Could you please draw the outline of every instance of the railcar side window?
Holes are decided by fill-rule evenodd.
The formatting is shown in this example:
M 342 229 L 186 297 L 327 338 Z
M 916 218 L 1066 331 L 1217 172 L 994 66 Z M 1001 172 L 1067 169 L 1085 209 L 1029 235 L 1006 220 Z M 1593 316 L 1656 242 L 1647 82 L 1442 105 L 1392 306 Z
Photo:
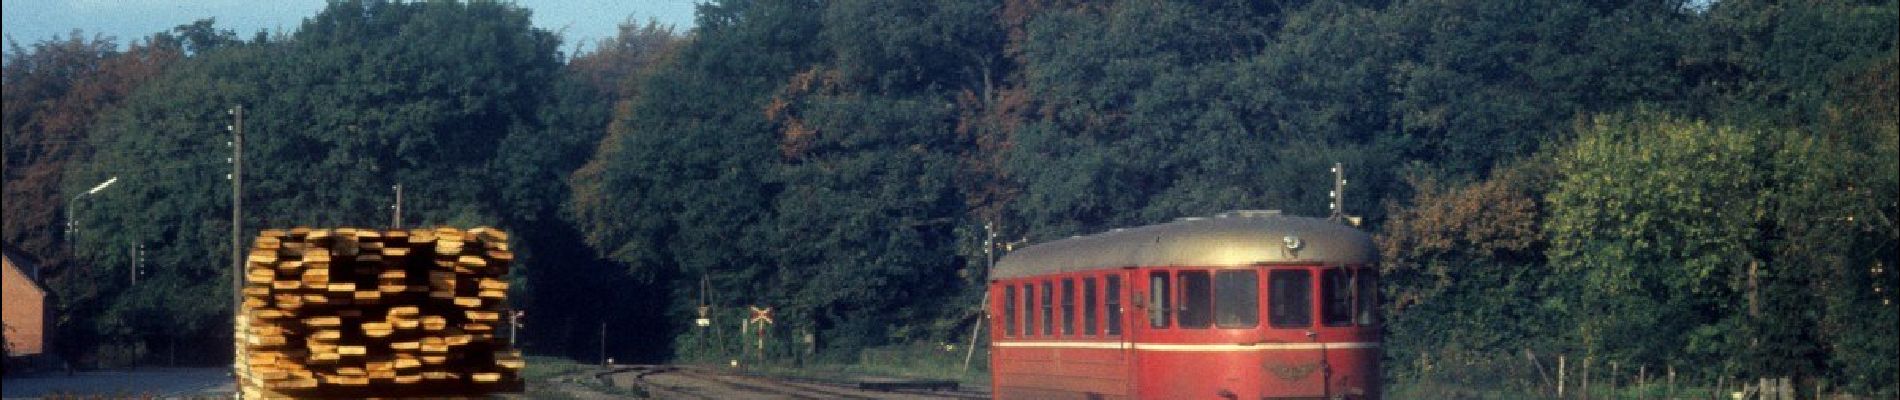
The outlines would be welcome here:
M 1357 279 L 1358 297 L 1359 303 L 1357 323 L 1363 326 L 1376 326 L 1378 322 L 1378 299 L 1379 287 L 1376 281 L 1376 273 L 1374 269 L 1367 268 L 1358 270 Z
M 1119 335 L 1121 331 L 1122 312 L 1120 302 L 1120 291 L 1121 281 L 1119 275 L 1110 275 L 1106 277 L 1105 285 L 1106 295 L 1106 310 L 1107 316 L 1105 333 L 1108 335 Z
M 1178 323 L 1181 328 L 1208 328 L 1211 323 L 1211 305 L 1212 290 L 1209 273 L 1205 271 L 1183 271 L 1178 274 L 1177 280 L 1180 287 L 1182 305 L 1178 314 Z
M 1215 274 L 1214 306 L 1216 325 L 1221 328 L 1249 328 L 1258 326 L 1259 300 L 1257 271 L 1248 270 L 1235 270 L 1233 271 L 1221 271 Z
M 1042 331 L 1044 335 L 1053 336 L 1056 334 L 1054 326 L 1054 296 L 1053 283 L 1050 281 L 1042 281 Z
M 1092 336 L 1098 334 L 1097 303 L 1098 298 L 1096 277 L 1086 277 L 1083 281 L 1083 309 L 1082 314 L 1084 321 L 1084 334 Z
M 1033 283 L 1026 283 L 1022 285 L 1022 290 L 1024 294 L 1023 328 L 1025 336 L 1034 336 L 1036 331 L 1035 318 L 1036 310 L 1035 301 L 1036 295 L 1035 288 Z
M 1309 272 L 1301 270 L 1280 270 L 1271 272 L 1269 276 L 1269 301 L 1270 323 L 1275 328 L 1299 328 L 1310 327 L 1312 322 L 1311 315 L 1312 300 L 1310 286 L 1311 277 Z
M 1015 336 L 1017 333 L 1017 313 L 1018 303 L 1016 286 L 1005 286 L 1005 314 L 1004 318 L 1005 324 L 1005 336 Z
M 1063 279 L 1061 284 L 1062 290 L 1062 313 L 1063 317 L 1062 330 L 1062 335 L 1074 335 L 1075 331 L 1076 308 L 1075 305 L 1075 287 L 1073 279 Z
M 1169 317 L 1172 304 L 1169 286 L 1169 278 L 1166 271 L 1153 271 L 1150 276 L 1148 312 L 1151 326 L 1155 328 L 1166 328 L 1170 325 Z
M 1354 291 L 1353 280 L 1342 268 L 1330 268 L 1322 271 L 1321 278 L 1322 323 L 1326 326 L 1350 326 L 1353 322 Z

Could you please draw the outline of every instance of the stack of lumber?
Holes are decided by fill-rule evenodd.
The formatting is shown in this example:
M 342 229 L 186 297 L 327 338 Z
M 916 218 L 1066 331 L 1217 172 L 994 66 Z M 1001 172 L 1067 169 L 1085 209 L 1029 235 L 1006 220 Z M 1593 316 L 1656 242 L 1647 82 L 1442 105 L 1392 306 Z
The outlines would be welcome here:
M 390 230 L 297 228 L 261 231 L 246 262 L 242 306 L 236 322 L 238 387 L 246 398 L 317 397 L 344 398 L 404 396 L 461 396 L 521 390 L 522 357 L 496 337 L 509 283 L 504 279 L 512 259 L 505 232 L 491 228 Z

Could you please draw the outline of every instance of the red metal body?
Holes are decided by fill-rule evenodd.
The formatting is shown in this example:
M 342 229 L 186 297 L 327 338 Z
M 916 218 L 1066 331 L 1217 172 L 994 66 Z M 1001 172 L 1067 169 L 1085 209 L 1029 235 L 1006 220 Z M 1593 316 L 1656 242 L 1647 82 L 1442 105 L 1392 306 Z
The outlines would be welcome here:
M 990 281 L 991 363 L 995 399 L 1171 399 L 1220 398 L 1243 399 L 1318 398 L 1373 399 L 1380 398 L 1380 334 L 1375 311 L 1373 270 L 1369 265 L 1318 261 L 1201 267 L 1176 265 L 1106 267 L 1004 277 Z

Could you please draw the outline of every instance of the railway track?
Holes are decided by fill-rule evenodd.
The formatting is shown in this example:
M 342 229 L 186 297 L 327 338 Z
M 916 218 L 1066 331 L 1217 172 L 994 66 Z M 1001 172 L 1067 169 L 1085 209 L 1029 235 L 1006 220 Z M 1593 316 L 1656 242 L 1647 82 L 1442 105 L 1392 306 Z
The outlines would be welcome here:
M 855 381 L 835 381 L 754 375 L 718 368 L 659 365 L 642 365 L 621 368 L 599 374 L 601 380 L 615 387 L 637 389 L 646 392 L 654 398 L 703 399 L 729 399 L 733 398 L 807 400 L 828 399 L 874 400 L 988 399 L 988 392 L 974 390 L 943 388 L 934 381 L 873 380 Z M 925 387 L 940 386 L 936 390 Z

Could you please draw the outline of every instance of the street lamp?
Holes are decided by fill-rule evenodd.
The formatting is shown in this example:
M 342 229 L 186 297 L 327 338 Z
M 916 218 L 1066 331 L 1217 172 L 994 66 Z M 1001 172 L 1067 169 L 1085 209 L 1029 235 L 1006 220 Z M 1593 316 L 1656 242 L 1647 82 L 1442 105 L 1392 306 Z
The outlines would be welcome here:
M 115 176 L 104 181 L 88 190 L 77 195 L 70 201 L 68 207 L 67 232 L 67 240 L 69 244 L 69 248 L 76 252 L 73 237 L 76 231 L 75 208 L 76 202 L 85 196 L 95 194 L 107 188 L 117 181 L 117 177 Z M 37 270 L 35 275 L 38 275 Z

